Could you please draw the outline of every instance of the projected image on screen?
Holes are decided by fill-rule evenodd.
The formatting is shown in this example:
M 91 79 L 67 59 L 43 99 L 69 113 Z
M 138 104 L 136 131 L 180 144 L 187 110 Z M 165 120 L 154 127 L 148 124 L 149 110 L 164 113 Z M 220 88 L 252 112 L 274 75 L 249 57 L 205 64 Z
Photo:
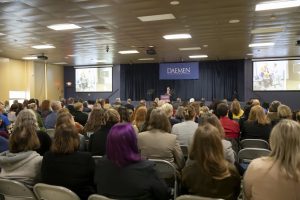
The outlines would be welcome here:
M 261 61 L 253 63 L 253 91 L 271 91 L 282 90 L 280 91 L 289 90 L 300 90 L 300 60 L 286 60 L 282 61 Z
M 79 68 L 75 70 L 76 82 L 76 92 L 111 92 L 112 90 L 112 69 L 113 68 L 110 67 L 106 68 Z

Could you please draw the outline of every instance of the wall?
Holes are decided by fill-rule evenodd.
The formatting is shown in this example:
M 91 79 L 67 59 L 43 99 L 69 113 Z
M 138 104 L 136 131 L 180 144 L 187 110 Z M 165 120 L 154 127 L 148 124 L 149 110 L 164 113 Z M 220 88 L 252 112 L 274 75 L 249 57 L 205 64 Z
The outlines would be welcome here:
M 78 99 L 79 98 L 86 100 L 95 100 L 98 98 L 107 99 L 109 96 L 110 102 L 114 102 L 115 98 L 121 97 L 120 96 L 120 65 L 114 65 L 113 68 L 113 92 L 76 92 L 75 89 L 75 68 L 73 67 L 64 67 L 64 97 L 66 98 L 73 97 Z M 71 81 L 72 85 L 67 87 L 66 83 Z
M 295 110 L 299 110 L 300 108 L 300 92 L 290 91 L 279 91 L 273 92 L 269 91 L 259 92 L 254 92 L 252 88 L 252 76 L 253 72 L 252 61 L 246 59 L 245 64 L 245 71 L 244 69 L 245 75 L 245 100 L 247 100 L 251 98 L 256 98 L 260 99 L 261 102 L 271 102 L 274 100 L 278 100 L 287 105 L 291 107 L 291 109 Z
M 45 74 L 44 63 L 39 63 L 31 61 L 26 61 L 9 59 L 9 60 L 4 62 L 0 62 L 0 76 L 1 74 L 0 83 L 1 87 L 0 94 L 0 100 L 7 100 L 9 97 L 9 91 L 30 91 L 30 98 L 38 98 L 39 100 L 43 100 L 46 98 L 52 100 L 56 100 L 62 97 L 63 91 L 63 66 L 53 65 L 47 64 L 47 81 L 48 85 L 47 96 L 45 92 Z

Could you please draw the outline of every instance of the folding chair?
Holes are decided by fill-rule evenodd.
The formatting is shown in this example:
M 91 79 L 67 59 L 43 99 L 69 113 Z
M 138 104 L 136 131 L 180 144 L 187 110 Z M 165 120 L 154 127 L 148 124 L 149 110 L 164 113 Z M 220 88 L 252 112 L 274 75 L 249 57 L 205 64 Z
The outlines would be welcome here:
M 246 148 L 241 150 L 240 150 L 238 154 L 238 162 L 240 163 L 244 162 L 248 162 L 248 163 L 252 160 L 256 158 L 258 158 L 264 156 L 268 156 L 270 154 L 270 150 L 266 149 L 258 148 Z
M 177 196 L 178 186 L 177 180 L 176 169 L 170 162 L 164 160 L 156 159 L 149 159 L 149 160 L 154 162 L 155 164 L 154 168 L 158 174 L 158 175 L 161 179 L 170 180 L 170 179 L 173 180 L 174 178 L 174 183 L 173 187 L 174 191 L 174 200 Z
M 39 183 L 34 186 L 34 192 L 38 199 L 39 200 L 80 200 L 80 198 L 72 191 L 64 187 L 51 185 L 40 183 Z
M 241 149 L 248 148 L 256 148 L 269 149 L 269 144 L 265 140 L 259 139 L 245 139 L 241 141 L 240 140 L 240 145 Z
M 216 198 L 212 198 L 199 196 L 191 195 L 182 195 L 178 197 L 177 196 L 176 200 L 221 200 L 223 199 Z
M 90 196 L 89 196 L 88 200 L 111 200 L 113 199 L 104 196 L 102 195 L 94 194 Z
M 36 198 L 33 192 L 27 187 L 24 184 L 14 180 L 6 179 L 0 179 L 0 199 L 13 200 L 36 200 Z
M 102 160 L 103 158 L 103 156 L 92 156 L 93 160 L 94 158 L 95 164 L 96 164 Z

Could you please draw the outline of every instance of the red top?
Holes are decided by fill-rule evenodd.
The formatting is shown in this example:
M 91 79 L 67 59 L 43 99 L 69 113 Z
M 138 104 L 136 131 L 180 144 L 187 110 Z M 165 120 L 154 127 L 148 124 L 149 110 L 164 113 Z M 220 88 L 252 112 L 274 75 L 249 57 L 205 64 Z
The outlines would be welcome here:
M 236 121 L 232 120 L 227 117 L 220 117 L 220 121 L 224 129 L 226 139 L 227 138 L 238 138 L 240 133 L 240 129 L 239 125 Z

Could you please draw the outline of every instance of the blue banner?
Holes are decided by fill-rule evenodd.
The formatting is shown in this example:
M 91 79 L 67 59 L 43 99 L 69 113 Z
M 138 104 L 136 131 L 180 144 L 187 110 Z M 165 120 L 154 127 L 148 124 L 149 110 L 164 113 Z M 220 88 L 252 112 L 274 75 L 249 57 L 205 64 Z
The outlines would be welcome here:
M 161 63 L 159 67 L 160 68 L 159 75 L 160 79 L 163 80 L 172 80 L 177 79 L 175 80 L 182 79 L 199 79 L 199 63 L 197 62 L 192 62 L 188 63 Z

